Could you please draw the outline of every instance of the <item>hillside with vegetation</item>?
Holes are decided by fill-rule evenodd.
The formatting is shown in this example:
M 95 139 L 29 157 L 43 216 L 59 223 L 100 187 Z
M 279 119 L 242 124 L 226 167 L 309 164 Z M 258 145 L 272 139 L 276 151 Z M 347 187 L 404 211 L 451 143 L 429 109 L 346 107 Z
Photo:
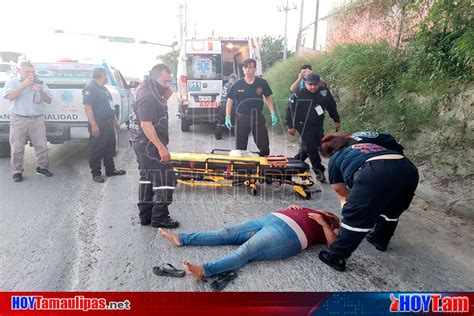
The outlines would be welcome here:
M 440 0 L 433 5 L 428 16 L 403 49 L 398 49 L 383 42 L 367 44 L 348 44 L 338 46 L 328 53 L 289 58 L 276 64 L 264 74 L 274 92 L 279 114 L 283 118 L 289 93 L 289 87 L 296 77 L 302 64 L 311 64 L 314 70 L 325 80 L 335 96 L 342 119 L 342 132 L 371 131 L 387 132 L 395 136 L 407 149 L 407 155 L 420 167 L 423 182 L 433 189 L 431 194 L 448 208 L 460 208 L 473 213 L 472 183 L 474 172 L 474 92 L 473 72 L 474 50 L 474 23 L 470 1 L 463 0 L 455 2 Z M 327 118 L 325 132 L 332 132 L 332 122 Z

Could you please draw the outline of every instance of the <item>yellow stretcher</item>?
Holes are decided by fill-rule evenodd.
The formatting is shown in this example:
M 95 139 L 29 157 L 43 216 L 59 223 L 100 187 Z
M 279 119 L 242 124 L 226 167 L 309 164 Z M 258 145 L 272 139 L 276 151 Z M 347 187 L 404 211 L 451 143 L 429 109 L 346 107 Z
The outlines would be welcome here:
M 210 154 L 202 153 L 171 153 L 171 161 L 178 179 L 177 182 L 184 185 L 193 186 L 232 187 L 240 185 L 246 185 L 252 194 L 256 195 L 258 191 L 257 183 L 265 183 L 270 184 L 275 183 L 278 185 L 286 184 L 291 185 L 296 194 L 304 199 L 311 199 L 311 194 L 310 187 L 314 184 L 308 164 L 297 159 L 281 156 L 257 157 L 253 156 L 249 157 L 229 156 L 229 150 L 214 149 Z

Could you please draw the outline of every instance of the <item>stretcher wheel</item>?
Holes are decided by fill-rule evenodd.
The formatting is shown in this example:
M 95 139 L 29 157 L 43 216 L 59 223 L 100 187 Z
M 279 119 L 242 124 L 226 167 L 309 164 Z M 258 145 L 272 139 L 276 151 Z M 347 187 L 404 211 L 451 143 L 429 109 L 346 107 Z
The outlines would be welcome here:
M 306 190 L 304 192 L 306 193 L 306 197 L 302 196 L 301 195 L 302 199 L 306 200 L 310 200 L 311 198 L 311 192 Z
M 298 191 L 296 192 L 295 192 L 297 196 L 304 200 L 310 200 L 312 195 L 312 192 L 304 190 L 303 192 Z
M 253 196 L 257 195 L 257 188 L 256 184 L 250 184 L 249 188 L 252 195 L 255 195 Z

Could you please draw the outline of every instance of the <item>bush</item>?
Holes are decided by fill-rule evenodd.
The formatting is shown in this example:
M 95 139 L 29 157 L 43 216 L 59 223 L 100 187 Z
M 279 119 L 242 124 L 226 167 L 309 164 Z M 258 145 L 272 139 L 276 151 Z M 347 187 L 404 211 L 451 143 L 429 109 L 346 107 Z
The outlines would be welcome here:
M 363 98 L 368 97 L 381 98 L 393 88 L 393 85 L 400 72 L 400 59 L 397 53 L 385 43 L 375 43 L 373 44 L 352 44 L 337 46 L 326 59 L 321 68 L 321 72 L 327 74 L 327 78 L 333 85 L 342 86 L 348 89 L 353 93 Z
M 433 101 L 428 99 L 421 103 L 408 96 L 410 92 L 420 93 L 418 89 L 422 86 L 424 92 L 426 88 L 424 84 L 426 80 L 415 80 L 415 84 L 410 85 L 408 81 L 414 79 L 407 75 L 406 69 L 410 67 L 403 60 L 396 51 L 383 43 L 376 44 L 357 44 L 340 46 L 330 53 L 321 55 L 311 55 L 301 58 L 292 58 L 278 63 L 267 72 L 265 76 L 273 90 L 277 111 L 282 119 L 281 130 L 286 130 L 284 116 L 290 92 L 289 88 L 296 78 L 302 64 L 311 64 L 315 72 L 319 73 L 328 84 L 336 98 L 342 120 L 343 132 L 352 132 L 365 130 L 382 131 L 390 133 L 401 139 L 407 140 L 412 139 L 424 128 L 438 124 L 437 99 L 436 95 L 440 95 L 443 91 L 434 91 Z M 325 130 L 328 134 L 333 131 L 333 123 L 328 117 L 325 124 Z

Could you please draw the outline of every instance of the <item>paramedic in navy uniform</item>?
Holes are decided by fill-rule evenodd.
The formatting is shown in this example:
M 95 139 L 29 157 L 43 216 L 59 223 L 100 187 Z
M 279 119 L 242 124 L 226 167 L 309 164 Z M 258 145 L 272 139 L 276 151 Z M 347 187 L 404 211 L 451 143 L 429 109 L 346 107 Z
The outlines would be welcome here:
M 323 138 L 321 151 L 324 157 L 330 157 L 329 164 L 329 181 L 341 200 L 343 218 L 338 237 L 328 251 L 321 251 L 319 255 L 320 260 L 339 271 L 345 271 L 346 260 L 367 235 L 367 241 L 374 245 L 377 250 L 385 251 L 396 229 L 400 215 L 409 207 L 418 184 L 419 178 L 418 171 L 414 164 L 399 152 L 387 149 L 379 145 L 371 143 L 359 143 L 347 133 L 342 135 L 328 135 Z
M 277 124 L 277 119 L 272 98 L 272 91 L 266 80 L 255 76 L 256 68 L 256 60 L 252 59 L 247 59 L 243 61 L 244 78 L 237 81 L 232 87 L 227 95 L 227 99 L 225 125 L 228 129 L 232 129 L 231 116 L 233 106 L 235 106 L 236 116 L 235 120 L 236 138 L 236 150 L 247 150 L 248 136 L 251 131 L 255 142 L 259 150 L 259 156 L 268 156 L 270 153 L 268 132 L 265 125 L 266 121 L 262 113 L 263 108 L 264 98 L 271 113 L 272 125 Z
M 101 161 L 104 160 L 105 173 L 106 177 L 122 175 L 126 174 L 125 170 L 116 170 L 113 158 L 116 148 L 116 141 L 115 128 L 119 129 L 120 125 L 115 115 L 115 111 L 113 104 L 112 96 L 105 86 L 108 82 L 107 71 L 103 68 L 95 68 L 93 71 L 93 80 L 83 89 L 83 102 L 89 123 L 90 140 L 89 143 L 89 162 L 93 179 L 95 182 L 102 183 L 106 180 L 101 174 Z
M 170 154 L 167 147 L 169 141 L 168 126 L 168 110 L 167 101 L 172 93 L 170 86 L 171 76 L 169 68 L 163 64 L 157 64 L 152 69 L 149 77 L 136 89 L 136 101 L 133 107 L 130 120 L 130 129 L 132 145 L 137 157 L 140 172 L 139 189 L 139 199 L 138 206 L 141 225 L 150 225 L 154 227 L 175 228 L 179 226 L 178 222 L 170 219 L 168 207 L 172 202 L 173 192 L 176 185 L 176 179 L 170 159 Z
M 335 125 L 336 133 L 340 128 L 340 117 L 338 113 L 336 103 L 329 89 L 321 84 L 320 77 L 316 74 L 309 74 L 304 83 L 305 87 L 299 90 L 294 94 L 290 98 L 286 112 L 286 118 L 289 134 L 295 136 L 297 131 L 301 137 L 302 151 L 308 154 L 317 180 L 322 182 L 326 181 L 324 174 L 325 168 L 321 163 L 321 159 L 319 154 L 319 150 L 324 131 L 323 129 L 324 125 L 325 110 L 327 110 Z

